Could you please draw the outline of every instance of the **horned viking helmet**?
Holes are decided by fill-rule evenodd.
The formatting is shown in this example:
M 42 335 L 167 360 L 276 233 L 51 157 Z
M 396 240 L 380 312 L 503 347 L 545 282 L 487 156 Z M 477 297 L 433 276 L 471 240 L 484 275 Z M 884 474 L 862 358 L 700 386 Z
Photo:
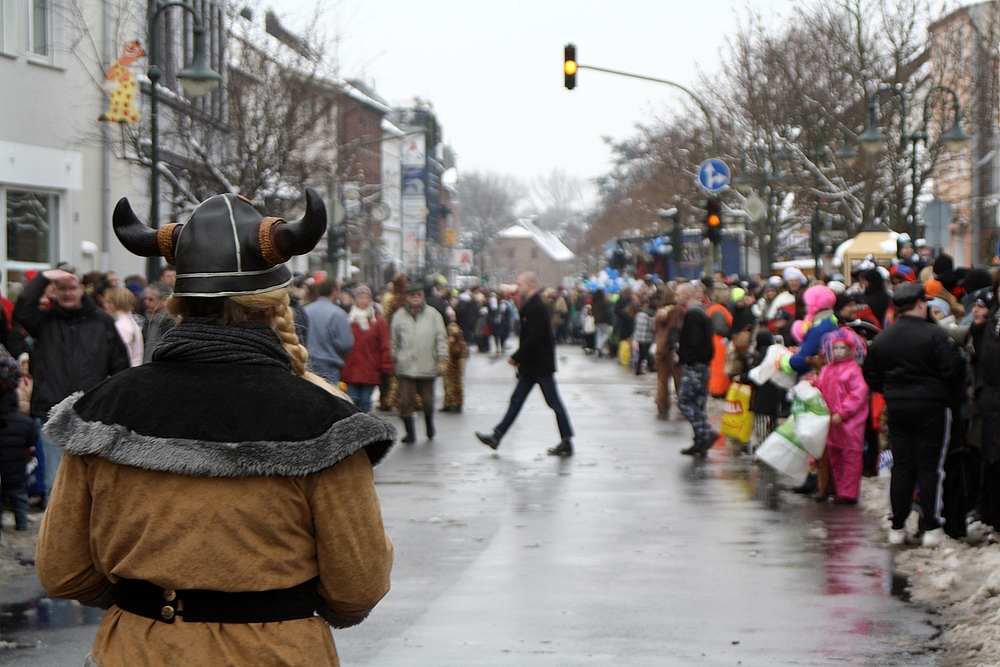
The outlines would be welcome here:
M 200 204 L 185 223 L 170 223 L 154 231 L 136 218 L 126 197 L 119 200 L 113 215 L 113 229 L 121 242 L 132 254 L 147 257 L 164 256 L 177 270 L 174 295 L 190 297 L 220 297 L 263 293 L 288 285 L 292 280 L 291 272 L 285 264 L 292 256 L 306 254 L 314 248 L 327 229 L 325 204 L 315 190 L 306 188 L 306 214 L 298 222 L 288 222 L 280 218 L 262 216 L 246 198 L 232 194 L 213 196 Z

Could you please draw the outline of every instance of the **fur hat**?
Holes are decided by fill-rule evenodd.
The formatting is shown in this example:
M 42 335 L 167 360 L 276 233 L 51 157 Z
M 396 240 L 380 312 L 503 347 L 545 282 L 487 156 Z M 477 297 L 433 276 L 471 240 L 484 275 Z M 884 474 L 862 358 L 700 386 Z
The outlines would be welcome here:
M 794 267 L 789 267 L 784 270 L 782 277 L 786 283 L 792 280 L 797 280 L 804 285 L 808 281 L 802 271 Z
M 807 319 L 811 319 L 817 313 L 823 310 L 832 309 L 836 302 L 836 296 L 832 290 L 825 286 L 821 285 L 816 285 L 807 289 L 802 297 L 807 309 Z

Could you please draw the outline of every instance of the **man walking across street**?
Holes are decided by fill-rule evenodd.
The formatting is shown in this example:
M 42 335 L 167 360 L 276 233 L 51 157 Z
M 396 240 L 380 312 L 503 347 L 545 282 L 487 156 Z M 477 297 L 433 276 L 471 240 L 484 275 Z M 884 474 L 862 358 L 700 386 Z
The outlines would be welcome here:
M 696 298 L 696 293 L 692 284 L 684 283 L 677 288 L 677 306 L 685 310 L 678 340 L 678 360 L 684 370 L 678 396 L 678 408 L 694 429 L 694 443 L 689 447 L 680 451 L 683 455 L 705 456 L 719 435 L 708 425 L 706 410 L 709 375 L 709 366 L 714 354 L 713 327 L 702 301 Z
M 344 360 L 353 347 L 354 339 L 346 311 L 335 303 L 339 293 L 336 279 L 328 278 L 320 283 L 317 289 L 318 299 L 305 307 L 309 322 L 307 340 L 307 349 L 312 370 L 335 386 L 339 384 Z
M 399 410 L 407 433 L 400 441 L 409 444 L 416 440 L 413 415 L 417 392 L 422 399 L 427 437 L 431 440 L 435 436 L 434 415 L 435 404 L 434 387 L 436 376 L 446 373 L 448 360 L 448 348 L 444 320 L 438 310 L 426 304 L 423 284 L 418 282 L 410 284 L 406 291 L 406 305 L 393 314 L 390 326 L 390 337 L 395 374 L 399 382 Z
M 539 291 L 538 280 L 534 273 L 524 272 L 518 278 L 518 293 L 521 299 L 521 328 L 519 349 L 509 358 L 509 363 L 518 368 L 518 382 L 510 400 L 509 408 L 501 423 L 489 434 L 476 432 L 477 439 L 495 450 L 505 433 L 509 430 L 534 385 L 538 383 L 548 406 L 555 412 L 561 440 L 558 446 L 546 450 L 549 455 L 565 457 L 573 455 L 572 437 L 573 433 L 567 413 L 559 395 L 554 376 L 556 370 L 555 357 L 555 341 L 548 309 L 543 302 Z
M 962 389 L 965 377 L 965 363 L 959 349 L 943 327 L 927 319 L 928 308 L 923 283 L 904 283 L 891 295 L 899 319 L 876 337 L 870 348 L 863 368 L 865 380 L 872 390 L 884 394 L 888 416 L 888 436 L 893 458 L 890 486 L 892 525 L 889 535 L 889 544 L 904 545 L 907 537 L 905 522 L 911 511 L 914 486 L 918 486 L 922 515 L 920 521 L 923 546 L 937 546 L 944 538 L 941 504 L 944 461 L 950 438 L 952 415 L 948 405 L 953 396 Z

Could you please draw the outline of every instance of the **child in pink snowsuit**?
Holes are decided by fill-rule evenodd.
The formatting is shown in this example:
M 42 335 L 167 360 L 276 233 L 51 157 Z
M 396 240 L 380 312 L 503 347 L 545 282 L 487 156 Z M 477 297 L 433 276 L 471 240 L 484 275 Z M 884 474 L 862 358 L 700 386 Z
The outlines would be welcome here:
M 867 351 L 865 342 L 851 329 L 844 327 L 828 334 L 823 338 L 822 347 L 826 361 L 816 384 L 831 414 L 831 423 L 826 444 L 832 479 L 832 490 L 835 503 L 852 504 L 857 502 L 863 468 L 863 452 L 865 428 L 869 407 L 869 389 L 863 377 L 861 364 Z

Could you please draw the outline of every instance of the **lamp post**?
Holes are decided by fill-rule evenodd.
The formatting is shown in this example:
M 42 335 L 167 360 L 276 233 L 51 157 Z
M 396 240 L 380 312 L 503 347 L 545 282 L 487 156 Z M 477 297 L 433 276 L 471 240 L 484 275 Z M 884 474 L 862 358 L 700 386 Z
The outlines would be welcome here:
M 172 7 L 179 7 L 191 14 L 193 25 L 192 29 L 194 41 L 192 59 L 191 63 L 176 75 L 183 88 L 190 96 L 202 96 L 213 91 L 223 77 L 208 67 L 205 61 L 205 43 L 204 28 L 200 14 L 189 4 L 181 1 L 171 1 L 159 5 L 150 18 L 148 28 L 149 49 L 147 55 L 149 65 L 147 75 L 150 81 L 151 125 L 150 225 L 155 229 L 159 228 L 159 201 L 158 84 L 162 74 L 156 64 L 156 21 L 165 10 Z M 159 277 L 160 268 L 158 257 L 149 257 L 147 265 L 147 276 L 151 282 Z
M 900 106 L 900 132 L 901 142 L 909 142 L 911 146 L 910 164 L 911 174 L 911 198 L 907 211 L 907 223 L 911 239 L 915 242 L 918 238 L 917 209 L 917 202 L 919 186 L 917 154 L 917 144 L 922 141 L 926 143 L 929 137 L 928 130 L 930 109 L 929 104 L 931 98 L 936 91 L 944 91 L 951 95 L 953 102 L 954 121 L 950 129 L 940 138 L 949 152 L 961 151 L 971 139 L 960 127 L 960 106 L 956 92 L 947 86 L 935 86 L 929 90 L 923 102 L 922 126 L 918 130 L 911 133 L 906 132 L 907 101 L 904 91 L 897 85 L 883 85 L 878 88 L 872 96 L 869 103 L 869 125 L 857 139 L 866 153 L 877 154 L 885 149 L 888 137 L 878 129 L 878 110 L 876 99 L 879 94 L 884 91 L 890 92 L 899 98 Z

